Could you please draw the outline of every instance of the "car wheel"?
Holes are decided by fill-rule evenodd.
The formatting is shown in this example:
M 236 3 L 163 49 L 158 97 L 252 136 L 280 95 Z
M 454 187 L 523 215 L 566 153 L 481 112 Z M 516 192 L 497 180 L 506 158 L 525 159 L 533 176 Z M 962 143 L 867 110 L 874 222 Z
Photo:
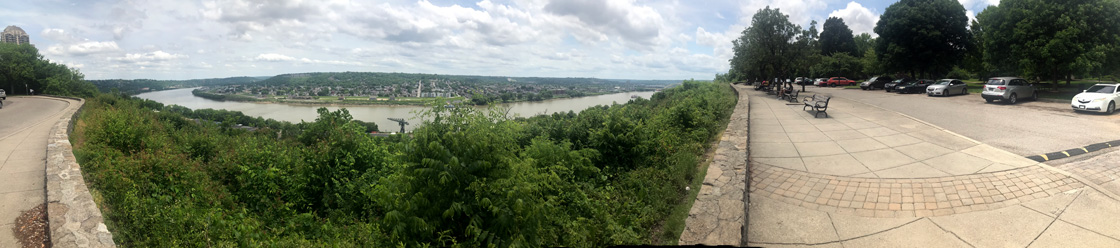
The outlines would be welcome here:
M 1011 94 L 1008 100 L 1009 104 L 1013 104 L 1017 103 L 1017 95 L 1013 93 L 1014 94 Z
M 1115 109 L 1115 102 L 1110 102 L 1107 108 L 1106 113 L 1106 114 L 1110 114 L 1110 115 L 1114 113 Z

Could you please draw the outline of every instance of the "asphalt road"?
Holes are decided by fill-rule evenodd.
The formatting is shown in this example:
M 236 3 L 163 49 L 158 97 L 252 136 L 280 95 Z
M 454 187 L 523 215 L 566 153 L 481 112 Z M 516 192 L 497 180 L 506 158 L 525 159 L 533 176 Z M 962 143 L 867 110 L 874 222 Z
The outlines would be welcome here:
M 1091 144 L 1108 141 L 1120 140 L 1120 114 L 1107 115 L 1092 113 L 1074 112 L 1067 101 L 1053 102 L 1022 100 L 1018 104 L 986 103 L 978 93 L 945 97 L 928 97 L 924 94 L 903 94 L 889 93 L 882 90 L 866 91 L 854 89 L 807 87 L 808 92 L 803 94 L 822 93 L 857 101 L 899 112 L 984 143 L 1007 150 L 1018 155 L 1028 156 L 1081 147 Z
M 58 119 L 54 115 L 68 107 L 69 105 L 65 100 L 40 97 L 8 97 L 3 103 L 3 107 L 0 111 L 0 138 L 6 137 L 19 132 L 27 128 L 48 120 L 53 121 Z

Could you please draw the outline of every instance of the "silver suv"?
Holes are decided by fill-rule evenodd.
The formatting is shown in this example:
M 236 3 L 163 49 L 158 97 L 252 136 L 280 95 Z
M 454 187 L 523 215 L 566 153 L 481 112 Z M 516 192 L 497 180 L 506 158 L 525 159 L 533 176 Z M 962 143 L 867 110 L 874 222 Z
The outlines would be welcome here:
M 1028 96 L 1033 100 L 1037 100 L 1037 89 L 1031 84 L 1024 79 L 1016 77 L 995 77 L 989 79 L 987 83 L 983 86 L 982 96 L 986 101 L 990 103 L 996 100 L 1013 104 L 1017 103 L 1019 98 L 1024 96 Z
M 2 89 L 0 89 L 0 100 L 6 100 L 6 91 Z

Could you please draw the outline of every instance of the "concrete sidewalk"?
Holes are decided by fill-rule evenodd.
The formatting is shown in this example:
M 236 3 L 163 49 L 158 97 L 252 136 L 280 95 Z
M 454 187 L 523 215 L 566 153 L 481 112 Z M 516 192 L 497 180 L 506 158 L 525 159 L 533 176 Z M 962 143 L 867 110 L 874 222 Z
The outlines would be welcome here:
M 962 247 L 1093 246 L 1120 246 L 1120 206 L 1115 193 L 1081 176 L 1021 157 L 895 112 L 841 98 L 831 99 L 827 118 L 814 118 L 812 112 L 802 111 L 801 104 L 790 104 L 758 91 L 746 91 L 750 96 L 750 177 L 747 240 L 751 246 L 919 247 L 942 246 Z M 829 90 L 814 90 L 825 94 Z
M 69 100 L 43 97 L 11 97 L 5 102 L 17 102 L 21 104 L 5 104 L 5 118 L 10 122 L 17 122 L 9 128 L 4 129 L 0 136 L 0 224 L 0 247 L 21 247 L 12 232 L 17 217 L 24 211 L 45 203 L 45 172 L 47 141 L 51 129 L 66 110 L 78 106 Z

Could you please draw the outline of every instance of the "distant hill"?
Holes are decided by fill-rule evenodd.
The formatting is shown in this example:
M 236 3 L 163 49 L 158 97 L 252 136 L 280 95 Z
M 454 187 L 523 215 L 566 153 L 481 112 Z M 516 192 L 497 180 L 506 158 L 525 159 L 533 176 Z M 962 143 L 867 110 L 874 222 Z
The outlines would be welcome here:
M 154 91 L 170 89 L 206 86 L 248 84 L 262 80 L 262 77 L 232 77 L 228 78 L 197 79 L 187 80 L 167 80 L 137 79 L 127 80 L 123 79 L 87 80 L 95 85 L 100 92 L 110 92 L 114 88 L 123 93 L 130 94 L 136 94 L 147 91 Z
M 592 84 L 602 84 L 665 85 L 681 82 L 678 80 L 629 80 L 586 78 L 560 78 L 538 77 L 514 77 L 492 76 L 462 75 L 424 74 L 416 73 L 353 72 L 317 72 L 311 73 L 283 74 L 255 83 L 259 85 L 276 86 L 341 86 L 346 87 L 380 85 L 391 85 L 436 80 L 453 81 L 471 84 L 547 84 L 567 86 L 572 86 Z
M 545 84 L 557 86 L 567 86 L 616 85 L 659 88 L 682 82 L 679 80 L 639 80 L 584 78 L 516 77 L 465 75 L 453 75 L 409 73 L 363 72 L 314 72 L 310 73 L 301 73 L 283 74 L 275 76 L 239 77 L 182 80 L 124 79 L 89 80 L 102 92 L 109 92 L 115 88 L 126 94 L 135 94 L 150 91 L 207 86 L 242 85 L 275 86 L 336 86 L 347 87 L 410 84 L 420 81 L 450 81 L 476 85 L 531 84 Z

